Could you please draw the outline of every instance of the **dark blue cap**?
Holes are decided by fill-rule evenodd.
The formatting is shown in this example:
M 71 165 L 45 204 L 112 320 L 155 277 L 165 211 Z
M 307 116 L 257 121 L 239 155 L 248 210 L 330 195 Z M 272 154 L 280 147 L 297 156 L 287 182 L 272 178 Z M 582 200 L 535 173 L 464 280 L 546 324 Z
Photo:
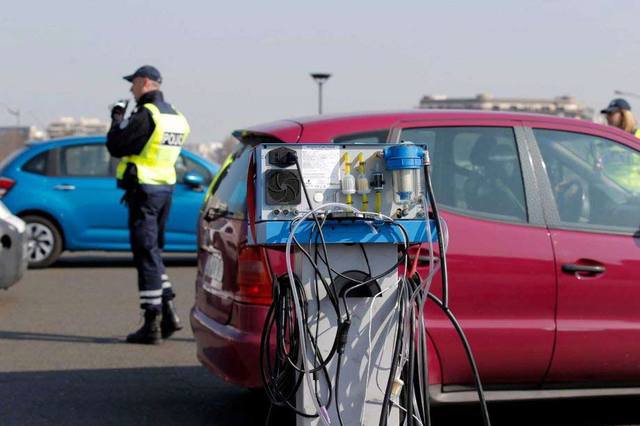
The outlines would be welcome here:
M 133 74 L 122 77 L 127 81 L 132 82 L 134 78 L 139 77 L 145 77 L 149 79 L 158 83 L 162 83 L 162 77 L 158 69 L 150 65 L 144 65 L 136 70 Z
M 602 114 L 606 114 L 614 112 L 620 110 L 626 110 L 630 111 L 631 109 L 629 103 L 625 100 L 621 98 L 616 98 L 618 99 L 614 99 L 609 103 L 608 107 L 602 110 L 601 111 Z

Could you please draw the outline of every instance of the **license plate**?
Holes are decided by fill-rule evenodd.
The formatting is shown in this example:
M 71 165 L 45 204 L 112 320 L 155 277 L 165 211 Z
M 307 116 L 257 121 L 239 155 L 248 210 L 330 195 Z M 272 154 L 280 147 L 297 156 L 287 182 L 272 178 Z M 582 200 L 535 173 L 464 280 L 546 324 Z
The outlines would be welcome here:
M 221 252 L 215 249 L 210 252 L 206 262 L 204 272 L 205 278 L 203 288 L 208 291 L 215 290 L 219 290 L 222 288 L 222 284 L 224 268 L 223 258 Z

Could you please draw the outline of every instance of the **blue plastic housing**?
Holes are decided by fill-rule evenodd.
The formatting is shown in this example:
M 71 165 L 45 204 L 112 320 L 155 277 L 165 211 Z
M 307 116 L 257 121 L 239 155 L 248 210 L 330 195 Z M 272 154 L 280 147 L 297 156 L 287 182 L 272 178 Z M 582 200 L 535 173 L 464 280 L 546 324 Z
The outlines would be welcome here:
M 387 170 L 418 169 L 422 167 L 424 155 L 424 149 L 411 143 L 405 143 L 401 144 L 393 145 L 384 149 L 383 154 L 384 152 L 385 165 Z
M 359 243 L 368 244 L 402 244 L 404 240 L 399 224 L 405 229 L 410 243 L 421 243 L 431 241 L 437 241 L 437 235 L 434 221 L 430 221 L 431 235 L 427 236 L 425 220 L 398 220 L 396 225 L 383 222 L 369 222 L 341 220 L 337 221 L 327 220 L 323 227 L 323 233 L 326 244 L 337 244 Z M 252 236 L 251 229 L 248 233 L 248 243 L 252 245 L 279 245 L 286 244 L 292 228 L 289 221 L 264 221 L 255 224 L 256 237 Z M 320 242 L 314 220 L 306 220 L 296 230 L 296 239 L 302 244 Z

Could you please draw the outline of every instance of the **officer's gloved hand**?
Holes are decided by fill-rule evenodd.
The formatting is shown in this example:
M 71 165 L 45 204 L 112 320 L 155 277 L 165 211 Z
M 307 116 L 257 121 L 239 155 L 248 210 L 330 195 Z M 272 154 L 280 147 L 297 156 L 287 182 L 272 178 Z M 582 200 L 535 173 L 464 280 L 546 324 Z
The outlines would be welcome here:
M 111 119 L 116 122 L 121 122 L 124 118 L 124 116 L 126 111 L 127 103 L 129 103 L 125 100 L 120 100 L 115 102 L 115 103 L 111 105 Z

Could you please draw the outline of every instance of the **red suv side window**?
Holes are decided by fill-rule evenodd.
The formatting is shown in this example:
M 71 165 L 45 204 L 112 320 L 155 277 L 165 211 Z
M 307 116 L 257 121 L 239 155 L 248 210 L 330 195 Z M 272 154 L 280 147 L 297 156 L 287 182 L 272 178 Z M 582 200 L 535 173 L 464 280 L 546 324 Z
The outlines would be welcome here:
M 518 222 L 524 222 L 528 220 L 523 181 L 514 131 L 508 127 L 424 127 L 402 129 L 401 140 L 427 145 L 432 158 L 434 191 L 439 203 L 455 211 L 480 217 Z
M 590 135 L 571 132 L 539 129 L 533 129 L 544 162 L 561 222 L 588 229 L 598 228 L 604 230 L 610 229 L 635 232 L 638 227 L 638 209 L 640 205 L 640 153 L 626 146 L 610 140 Z

